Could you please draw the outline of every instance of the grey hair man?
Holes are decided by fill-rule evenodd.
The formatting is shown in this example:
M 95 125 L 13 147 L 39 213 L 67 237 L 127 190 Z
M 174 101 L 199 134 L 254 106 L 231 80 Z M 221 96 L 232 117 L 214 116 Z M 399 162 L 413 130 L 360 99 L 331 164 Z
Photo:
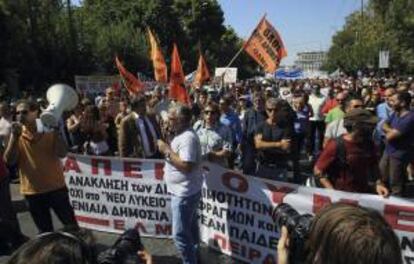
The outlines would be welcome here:
M 201 160 L 201 148 L 200 141 L 197 135 L 191 127 L 192 111 L 187 106 L 177 105 L 169 109 L 168 116 L 169 124 L 175 134 L 170 144 L 158 139 L 158 146 L 160 151 L 165 157 L 166 163 L 164 169 L 164 173 L 168 190 L 172 194 L 171 199 L 171 204 L 173 223 L 173 237 L 175 244 L 178 249 L 185 264 L 192 264 L 197 263 L 197 249 L 199 241 L 199 230 L 196 212 L 201 197 L 202 177 L 200 164 Z

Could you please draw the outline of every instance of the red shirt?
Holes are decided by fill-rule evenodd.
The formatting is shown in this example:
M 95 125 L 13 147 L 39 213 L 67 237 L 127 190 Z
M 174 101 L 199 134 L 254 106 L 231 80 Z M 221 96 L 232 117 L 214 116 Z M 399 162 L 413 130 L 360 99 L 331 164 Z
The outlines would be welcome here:
M 329 174 L 329 178 L 335 189 L 344 191 L 365 193 L 370 192 L 368 181 L 371 174 L 378 176 L 378 159 L 375 148 L 370 150 L 364 149 L 351 141 L 344 140 L 346 156 L 346 168 L 337 163 L 336 158 L 337 145 L 335 140 L 331 139 L 327 144 L 316 163 L 315 167 L 323 173 Z

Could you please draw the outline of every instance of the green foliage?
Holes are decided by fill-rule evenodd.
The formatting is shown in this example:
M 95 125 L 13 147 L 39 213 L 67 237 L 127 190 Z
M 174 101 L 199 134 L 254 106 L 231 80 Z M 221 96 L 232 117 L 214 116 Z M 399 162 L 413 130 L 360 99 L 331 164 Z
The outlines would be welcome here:
M 348 17 L 344 28 L 335 35 L 332 40 L 332 45 L 328 53 L 328 59 L 324 68 L 331 71 L 335 70 L 339 67 L 343 70 L 349 72 L 355 72 L 360 69 L 372 68 L 377 70 L 378 66 L 378 55 L 380 50 L 390 50 L 390 64 L 392 70 L 402 73 L 412 73 L 414 69 L 414 1 L 410 0 L 396 0 L 392 1 L 384 0 L 371 0 L 368 4 L 363 16 L 360 12 L 355 12 Z
M 152 65 L 149 56 L 149 50 L 146 29 L 149 25 L 158 38 L 167 63 L 169 63 L 173 42 L 178 44 L 185 73 L 196 70 L 199 52 L 204 52 L 211 74 L 215 67 L 225 66 L 243 44 L 232 28 L 225 28 L 223 12 L 216 0 L 84 0 L 82 6 L 74 6 L 70 0 L 0 0 L 0 57 L 0 84 L 7 81 L 11 73 L 15 73 L 21 90 L 31 86 L 40 93 L 46 89 L 50 83 L 63 82 L 73 83 L 74 75 L 101 74 L 117 74 L 113 59 L 117 54 L 131 72 L 143 72 L 149 76 L 153 76 Z M 233 64 L 239 67 L 240 77 L 248 77 L 254 73 L 255 65 L 247 56 L 242 54 Z

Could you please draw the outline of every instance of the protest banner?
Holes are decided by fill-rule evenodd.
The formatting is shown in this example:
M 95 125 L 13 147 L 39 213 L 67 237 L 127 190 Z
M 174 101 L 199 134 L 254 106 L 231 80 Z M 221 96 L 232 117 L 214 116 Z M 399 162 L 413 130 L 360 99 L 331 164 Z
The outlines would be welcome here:
M 288 203 L 302 214 L 308 213 L 315 214 L 325 205 L 335 202 L 342 202 L 372 208 L 380 212 L 398 235 L 405 263 L 414 263 L 414 204 L 412 200 L 392 197 L 386 199 L 376 195 L 352 193 L 323 189 L 312 188 L 274 181 L 260 179 L 235 172 L 211 163 L 204 163 L 202 167 L 205 180 L 202 192 L 202 200 L 199 207 L 199 221 L 202 241 L 214 249 L 250 263 L 276 263 L 276 251 L 279 234 L 278 229 L 272 218 L 273 209 L 280 203 Z M 125 228 L 136 227 L 143 236 L 160 237 L 169 237 L 171 233 L 171 224 L 170 201 L 163 178 L 163 160 L 153 160 L 127 159 L 73 155 L 64 160 L 65 174 L 73 207 L 80 225 L 91 229 L 121 233 Z
M 232 67 L 217 67 L 215 70 L 215 77 L 217 77 L 223 80 L 225 84 L 233 83 L 237 83 L 238 68 Z
M 380 51 L 379 54 L 379 67 L 380 69 L 384 69 L 389 68 L 389 51 Z
M 93 96 L 95 96 L 99 94 L 103 94 L 105 93 L 105 89 L 109 87 L 121 87 L 121 81 L 119 76 L 75 76 L 75 84 L 76 90 L 82 94 Z
M 277 69 L 280 63 L 281 59 L 287 55 L 287 53 L 281 38 L 277 31 L 264 16 L 255 29 L 250 37 L 244 45 L 244 49 L 259 65 L 263 67 L 266 72 L 270 73 L 274 73 Z

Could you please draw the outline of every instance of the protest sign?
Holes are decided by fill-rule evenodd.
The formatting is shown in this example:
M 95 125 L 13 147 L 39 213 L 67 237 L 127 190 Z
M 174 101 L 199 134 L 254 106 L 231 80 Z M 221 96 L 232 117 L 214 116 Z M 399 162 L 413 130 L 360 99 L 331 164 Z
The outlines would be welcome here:
M 121 87 L 121 81 L 119 76 L 115 76 L 75 76 L 75 86 L 77 91 L 83 94 L 94 96 L 95 96 L 101 93 L 104 93 L 106 88 L 111 87 Z
M 274 73 L 277 69 L 280 63 L 281 59 L 287 55 L 287 53 L 281 38 L 277 31 L 264 16 L 259 23 L 250 37 L 244 45 L 245 50 L 259 65 L 263 67 L 266 72 L 270 73 Z
M 376 195 L 352 193 L 323 189 L 312 188 L 274 181 L 260 179 L 235 172 L 210 163 L 204 163 L 202 167 L 205 180 L 202 190 L 202 200 L 199 207 L 199 218 L 201 239 L 211 247 L 233 257 L 252 263 L 276 263 L 276 249 L 279 235 L 277 225 L 273 222 L 272 215 L 274 208 L 281 203 L 288 203 L 302 214 L 307 213 L 315 214 L 325 205 L 335 202 L 342 202 L 372 208 L 380 212 L 398 235 L 405 263 L 414 263 L 414 205 L 412 200 L 393 197 L 386 199 Z M 163 178 L 163 160 L 153 160 L 126 159 L 72 155 L 64 160 L 65 174 L 73 207 L 80 225 L 91 229 L 121 233 L 125 228 L 136 227 L 144 236 L 159 237 L 169 237 L 171 233 L 171 223 L 170 200 Z
M 220 79 L 221 82 L 222 77 L 224 82 L 226 84 L 232 83 L 236 83 L 237 81 L 237 79 L 238 69 L 233 67 L 227 68 L 223 67 L 219 67 L 215 69 L 215 77 L 221 78 Z
M 389 68 L 389 51 L 380 51 L 379 54 L 379 67 L 380 69 L 384 69 Z

